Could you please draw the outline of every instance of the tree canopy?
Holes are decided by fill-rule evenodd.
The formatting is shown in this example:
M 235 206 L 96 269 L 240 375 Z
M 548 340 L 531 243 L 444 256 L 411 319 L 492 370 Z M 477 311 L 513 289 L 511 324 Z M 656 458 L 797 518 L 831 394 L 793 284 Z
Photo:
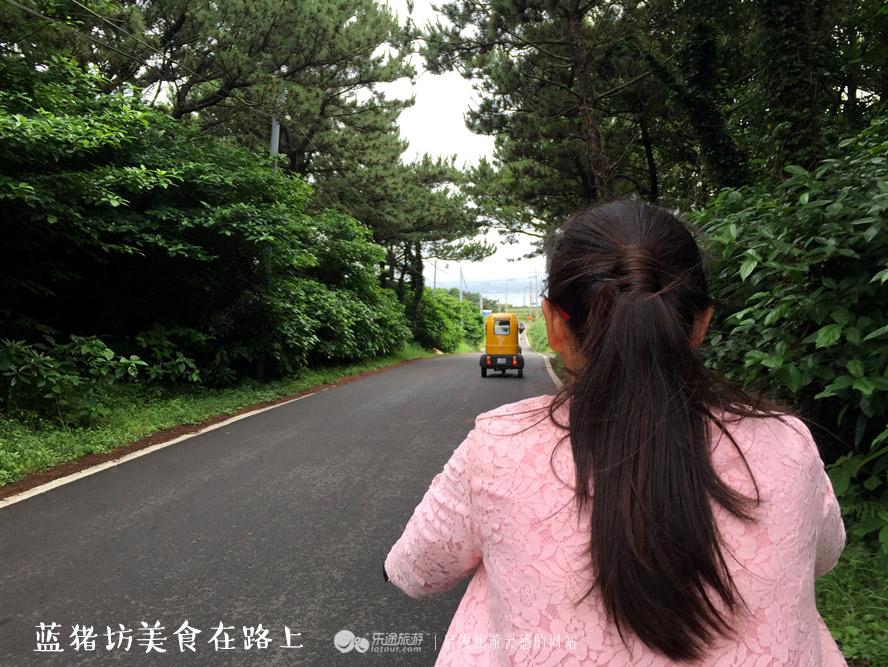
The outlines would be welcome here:
M 473 130 L 496 137 L 496 157 L 471 172 L 472 192 L 485 218 L 507 231 L 540 234 L 585 203 L 635 195 L 665 205 L 700 206 L 721 188 L 746 185 L 764 175 L 779 179 L 787 163 L 810 167 L 825 156 L 838 137 L 863 129 L 884 95 L 888 17 L 879 3 L 863 0 L 851 3 L 812 2 L 615 2 L 596 0 L 516 0 L 481 2 L 457 0 L 441 4 L 444 19 L 422 30 L 422 52 L 431 71 L 455 70 L 477 79 L 483 103 L 468 118 Z

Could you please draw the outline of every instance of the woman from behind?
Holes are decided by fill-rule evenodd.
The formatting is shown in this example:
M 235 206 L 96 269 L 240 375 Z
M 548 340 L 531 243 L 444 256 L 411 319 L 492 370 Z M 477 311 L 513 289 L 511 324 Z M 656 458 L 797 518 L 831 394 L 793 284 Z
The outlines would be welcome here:
M 414 598 L 445 590 L 474 570 L 474 576 L 453 619 L 436 664 L 462 665 L 693 664 L 841 665 L 845 663 L 816 610 L 813 580 L 833 567 L 844 545 L 844 531 L 835 497 L 813 440 L 804 424 L 769 402 L 752 398 L 704 367 L 697 353 L 713 313 L 697 243 L 679 219 L 665 210 L 635 202 L 615 202 L 579 213 L 549 240 L 548 292 L 543 304 L 551 346 L 560 352 L 573 378 L 558 395 L 533 398 L 486 413 L 434 481 L 384 564 L 389 579 Z M 517 641 L 506 647 L 504 637 L 533 636 L 526 649 Z

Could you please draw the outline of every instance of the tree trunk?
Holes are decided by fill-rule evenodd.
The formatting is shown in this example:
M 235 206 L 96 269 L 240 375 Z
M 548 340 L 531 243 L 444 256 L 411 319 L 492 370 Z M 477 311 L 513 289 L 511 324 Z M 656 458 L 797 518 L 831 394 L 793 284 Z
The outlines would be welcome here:
M 581 134 L 585 141 L 586 155 L 595 184 L 596 193 L 599 200 L 608 200 L 614 197 L 612 170 L 610 161 L 604 151 L 601 131 L 593 110 L 594 91 L 592 87 L 592 80 L 586 40 L 584 34 L 582 13 L 575 11 L 569 14 L 567 18 L 569 39 L 571 43 L 574 63 L 574 71 L 579 99 L 579 114 Z
M 410 244 L 412 252 L 409 256 L 409 269 L 413 294 L 413 304 L 414 312 L 418 309 L 419 303 L 422 298 L 424 289 L 424 283 L 423 268 L 421 252 L 421 245 L 418 241 Z
M 651 203 L 655 203 L 659 200 L 658 183 L 658 176 L 654 157 L 652 144 L 647 127 L 646 121 L 643 117 L 639 119 L 639 124 L 641 132 L 641 137 L 644 149 L 649 180 L 648 199 Z
M 824 0 L 757 0 L 758 14 L 761 27 L 762 62 L 764 69 L 764 80 L 775 143 L 774 169 L 780 172 L 785 164 L 795 163 L 810 168 L 821 156 L 822 137 L 821 126 L 821 102 L 824 74 L 822 61 Z
M 735 187 L 743 185 L 749 181 L 747 157 L 729 132 L 724 112 L 719 103 L 720 52 L 718 48 L 717 19 L 724 3 L 707 0 L 689 0 L 685 6 L 689 20 L 683 45 L 678 50 L 676 71 L 650 51 L 645 56 L 653 72 L 675 95 L 676 100 L 685 113 L 699 141 L 701 157 L 713 183 L 719 187 Z M 685 74 L 679 79 L 679 72 Z

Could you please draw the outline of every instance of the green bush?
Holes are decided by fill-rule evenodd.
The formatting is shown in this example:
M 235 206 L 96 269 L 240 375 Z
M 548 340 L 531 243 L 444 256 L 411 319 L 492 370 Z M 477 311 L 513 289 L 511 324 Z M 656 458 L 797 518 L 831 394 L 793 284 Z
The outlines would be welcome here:
M 541 314 L 528 325 L 526 332 L 527 337 L 531 345 L 535 351 L 546 354 L 547 353 L 551 354 L 554 351 L 549 347 L 547 333 L 545 317 Z
M 443 291 L 425 288 L 421 298 L 416 308 L 412 323 L 412 331 L 414 339 L 422 346 L 428 348 L 435 348 L 445 352 L 451 352 L 457 349 L 463 335 L 463 330 L 459 317 L 459 301 Z
M 127 357 L 119 356 L 104 343 L 95 337 L 71 336 L 69 344 L 58 344 L 49 336 L 42 343 L 29 344 L 23 341 L 6 339 L 0 340 L 0 388 L 5 398 L 5 411 L 9 414 L 25 412 L 57 418 L 64 422 L 88 423 L 107 414 L 107 408 L 98 397 L 101 390 L 122 380 L 136 378 L 146 363 L 134 355 Z
M 477 347 L 485 337 L 485 331 L 484 329 L 485 321 L 478 308 L 477 304 L 473 301 L 463 300 L 459 305 L 460 320 L 462 327 L 462 336 L 463 340 L 473 347 Z
M 695 218 L 705 233 L 713 259 L 713 295 L 722 306 L 707 352 L 709 364 L 749 385 L 755 385 L 787 401 L 813 422 L 814 430 L 831 465 L 830 476 L 854 524 L 853 531 L 860 536 L 877 537 L 888 551 L 888 327 L 888 154 L 888 118 L 882 117 L 861 133 L 840 143 L 841 157 L 823 161 L 811 172 L 797 166 L 786 167 L 790 177 L 779 183 L 724 191 Z
M 307 363 L 353 360 L 396 352 L 409 337 L 406 317 L 393 292 L 378 287 L 378 265 L 385 255 L 367 228 L 350 217 L 333 212 L 305 213 L 312 187 L 300 177 L 269 169 L 267 157 L 213 136 L 141 103 L 137 94 L 103 94 L 101 77 L 83 71 L 72 61 L 58 58 L 37 69 L 11 53 L 0 56 L 0 76 L 6 84 L 0 94 L 0 192 L 6 223 L 0 257 L 0 287 L 4 295 L 0 329 L 10 337 L 34 345 L 46 331 L 61 339 L 72 333 L 94 333 L 124 355 L 137 354 L 148 363 L 146 379 L 156 382 L 230 384 L 245 376 L 272 377 L 299 372 Z M 27 372 L 50 374 L 37 368 L 46 361 L 34 356 Z M 64 374 L 64 363 L 53 385 L 76 382 Z
M 296 279 L 283 285 L 278 303 L 278 319 L 276 325 L 280 334 L 275 350 L 281 359 L 298 359 L 304 365 L 312 362 L 321 363 L 345 361 L 391 354 L 402 348 L 409 339 L 410 334 L 403 308 L 393 291 L 369 285 L 359 292 L 343 289 L 333 289 L 318 281 L 307 279 Z
M 193 349 L 207 344 L 210 338 L 193 329 L 181 328 L 167 328 L 156 325 L 147 331 L 136 336 L 136 341 L 142 352 L 141 356 L 149 364 L 146 373 L 149 380 L 156 382 L 201 382 L 201 373 L 194 359 L 184 354 L 181 350 L 187 348 Z

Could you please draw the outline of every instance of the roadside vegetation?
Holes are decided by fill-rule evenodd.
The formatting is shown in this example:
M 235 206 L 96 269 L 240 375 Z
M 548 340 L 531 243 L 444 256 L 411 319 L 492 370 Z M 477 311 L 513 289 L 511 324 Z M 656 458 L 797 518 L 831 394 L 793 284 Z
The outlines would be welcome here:
M 527 323 L 525 331 L 528 340 L 535 351 L 544 354 L 555 354 L 553 350 L 549 347 L 546 329 L 546 323 L 542 311 L 538 311 L 534 316 L 533 320 Z
M 190 422 L 345 374 L 419 354 L 418 347 L 449 352 L 480 342 L 483 326 L 476 306 L 416 281 L 389 285 L 379 267 L 389 256 L 371 228 L 341 210 L 317 207 L 314 189 L 300 174 L 272 168 L 266 157 L 225 138 L 216 137 L 150 106 L 128 91 L 106 94 L 107 79 L 62 56 L 53 56 L 39 69 L 19 55 L 0 53 L 0 75 L 6 83 L 0 95 L 0 191 L 7 223 L 0 258 L 0 281 L 4 297 L 0 317 L 0 485 L 45 467 L 128 443 L 154 429 Z M 438 239 L 446 239 L 453 230 L 441 228 Z
M 853 531 L 839 562 L 833 571 L 815 581 L 818 609 L 852 667 L 879 667 L 888 664 L 888 557 L 874 549 Z
M 465 299 L 461 301 L 446 290 L 426 288 L 416 309 L 416 314 L 413 320 L 413 337 L 416 342 L 424 347 L 438 349 L 444 352 L 459 351 L 462 345 L 477 347 L 484 337 L 484 321 L 476 302 Z

